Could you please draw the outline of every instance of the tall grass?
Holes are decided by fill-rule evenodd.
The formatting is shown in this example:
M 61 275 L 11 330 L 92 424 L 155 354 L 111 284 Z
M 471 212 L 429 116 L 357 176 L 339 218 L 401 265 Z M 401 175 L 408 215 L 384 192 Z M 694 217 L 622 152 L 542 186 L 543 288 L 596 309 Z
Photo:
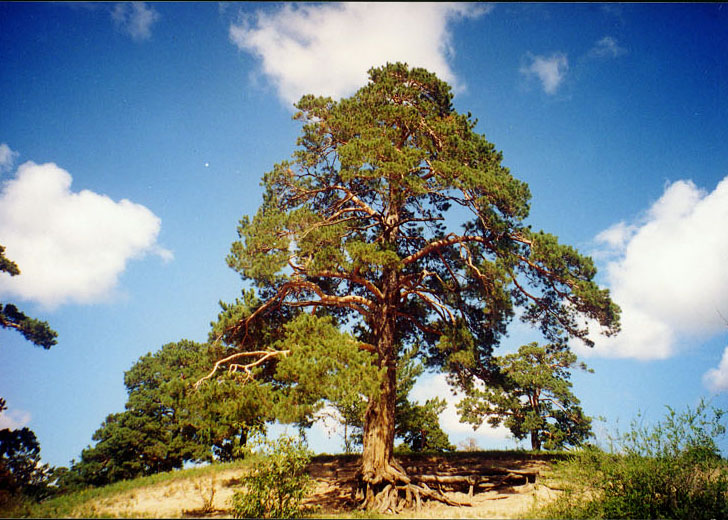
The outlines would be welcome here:
M 550 518 L 728 518 L 728 462 L 720 456 L 715 439 L 725 434 L 726 429 L 721 420 L 725 411 L 710 409 L 702 400 L 696 409 L 678 413 L 669 408 L 665 418 L 653 426 L 645 426 L 633 420 L 631 430 L 615 441 L 609 451 L 592 448 L 580 450 L 567 460 L 555 466 L 554 476 L 565 485 L 565 491 L 555 502 L 531 512 L 531 516 Z

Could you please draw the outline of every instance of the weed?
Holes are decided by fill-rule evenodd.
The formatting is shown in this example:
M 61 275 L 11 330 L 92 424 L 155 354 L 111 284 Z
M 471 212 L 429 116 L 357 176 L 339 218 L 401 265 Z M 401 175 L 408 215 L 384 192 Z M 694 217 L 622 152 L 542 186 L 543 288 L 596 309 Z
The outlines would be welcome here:
M 311 487 L 310 476 L 304 472 L 311 458 L 311 454 L 301 442 L 287 436 L 281 436 L 278 440 L 265 442 L 266 456 L 252 472 L 242 478 L 243 489 L 233 494 L 233 515 L 237 518 L 283 518 L 300 517 L 303 513 L 302 502 Z
M 721 421 L 724 414 L 722 410 L 710 409 L 702 400 L 696 409 L 678 413 L 669 408 L 665 418 L 652 427 L 644 427 L 637 421 L 633 421 L 631 430 L 619 438 L 609 453 L 593 447 L 578 451 L 568 460 L 558 465 L 555 472 L 561 481 L 568 483 L 562 496 L 551 504 L 531 514 L 551 518 L 728 518 L 728 464 L 720 457 L 715 439 L 726 431 Z

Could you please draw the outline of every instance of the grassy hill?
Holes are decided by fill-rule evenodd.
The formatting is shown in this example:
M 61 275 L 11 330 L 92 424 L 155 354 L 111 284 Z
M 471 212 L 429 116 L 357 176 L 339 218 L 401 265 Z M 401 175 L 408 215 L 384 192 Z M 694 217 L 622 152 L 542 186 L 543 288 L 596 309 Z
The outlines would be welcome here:
M 241 476 L 257 463 L 256 456 L 235 463 L 215 464 L 170 472 L 116 483 L 102 488 L 90 489 L 55 498 L 17 513 L 31 517 L 79 518 L 98 517 L 148 518 L 231 517 L 229 502 L 235 490 L 239 488 Z M 403 455 L 397 458 L 408 470 L 443 475 L 453 475 L 465 472 L 493 475 L 476 486 L 471 506 L 456 508 L 435 502 L 426 503 L 416 516 L 434 518 L 468 517 L 510 518 L 520 516 L 538 501 L 549 501 L 557 493 L 542 484 L 542 479 L 555 459 L 563 458 L 563 454 L 533 453 L 518 451 L 488 451 L 484 452 L 458 452 L 434 455 L 422 454 Z M 313 517 L 358 518 L 374 516 L 357 510 L 350 499 L 359 457 L 348 455 L 318 455 L 312 461 L 308 469 L 317 486 L 306 502 Z M 468 490 L 448 482 L 431 484 L 456 497 L 468 497 Z M 540 475 L 538 479 L 522 478 L 526 474 Z M 517 476 L 515 480 L 504 478 L 508 474 Z

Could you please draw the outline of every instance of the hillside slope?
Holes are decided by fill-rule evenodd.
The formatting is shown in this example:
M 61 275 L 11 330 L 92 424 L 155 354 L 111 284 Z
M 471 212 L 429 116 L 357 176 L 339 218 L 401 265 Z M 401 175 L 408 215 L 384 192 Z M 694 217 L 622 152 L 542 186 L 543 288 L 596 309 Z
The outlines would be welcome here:
M 543 479 L 556 455 L 515 452 L 490 452 L 468 453 L 459 452 L 445 455 L 408 455 L 397 458 L 411 475 L 415 474 L 454 501 L 469 502 L 471 506 L 453 506 L 434 501 L 425 501 L 420 509 L 392 516 L 424 518 L 516 518 L 525 514 L 536 502 L 543 503 L 553 499 L 557 492 L 543 485 Z M 240 464 L 212 466 L 178 471 L 162 476 L 149 477 L 99 490 L 84 492 L 87 496 L 65 497 L 50 501 L 33 512 L 33 516 L 155 518 L 230 517 L 230 499 L 240 484 L 240 479 L 255 461 Z M 315 482 L 314 491 L 306 501 L 315 516 L 325 515 L 350 516 L 355 507 L 351 495 L 358 461 L 356 457 L 323 455 L 314 458 L 308 469 Z

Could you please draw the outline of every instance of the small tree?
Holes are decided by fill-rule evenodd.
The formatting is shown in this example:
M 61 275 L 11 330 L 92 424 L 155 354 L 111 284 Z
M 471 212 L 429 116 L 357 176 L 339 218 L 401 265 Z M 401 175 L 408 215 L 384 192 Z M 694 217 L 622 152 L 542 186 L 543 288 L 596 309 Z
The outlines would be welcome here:
M 34 432 L 26 427 L 15 430 L 0 429 L 0 516 L 4 516 L 1 511 L 14 497 L 23 496 L 38 500 L 48 496 L 53 493 L 49 487 L 53 470 L 48 464 L 41 464 L 40 447 Z M 0 397 L 0 415 L 6 408 L 6 401 Z
M 275 441 L 265 442 L 264 459 L 252 472 L 241 479 L 244 489 L 235 493 L 233 497 L 233 517 L 238 518 L 287 518 L 300 517 L 302 512 L 302 502 L 311 487 L 310 477 L 305 471 L 311 457 L 311 453 L 302 442 L 287 436 L 282 436 Z
M 470 452 L 475 452 L 480 451 L 481 448 L 479 446 L 476 439 L 472 437 L 469 437 L 457 444 L 461 451 Z
M 244 446 L 250 431 L 263 428 L 272 404 L 267 387 L 251 385 L 241 388 L 228 374 L 221 374 L 216 382 L 195 392 L 190 383 L 200 377 L 213 361 L 224 354 L 224 350 L 218 346 L 182 340 L 164 346 L 155 352 L 144 355 L 124 374 L 124 381 L 129 395 L 123 412 L 109 415 L 92 437 L 96 444 L 83 450 L 80 461 L 74 465 L 64 480 L 69 483 L 79 480 L 90 485 L 104 485 L 117 481 L 179 468 L 187 461 L 231 460 L 240 456 L 240 448 Z
M 476 429 L 486 420 L 493 427 L 505 424 L 517 440 L 530 436 L 532 450 L 540 450 L 542 446 L 548 449 L 556 449 L 571 445 L 578 445 L 591 435 L 591 419 L 584 415 L 578 400 L 571 390 L 570 370 L 576 366 L 577 356 L 562 346 L 549 345 L 542 347 L 535 342 L 520 347 L 517 353 L 494 358 L 501 374 L 500 383 L 483 389 L 472 386 L 466 390 L 466 397 L 457 405 L 463 422 L 471 423 Z M 577 366 L 583 370 L 594 372 L 582 363 Z

